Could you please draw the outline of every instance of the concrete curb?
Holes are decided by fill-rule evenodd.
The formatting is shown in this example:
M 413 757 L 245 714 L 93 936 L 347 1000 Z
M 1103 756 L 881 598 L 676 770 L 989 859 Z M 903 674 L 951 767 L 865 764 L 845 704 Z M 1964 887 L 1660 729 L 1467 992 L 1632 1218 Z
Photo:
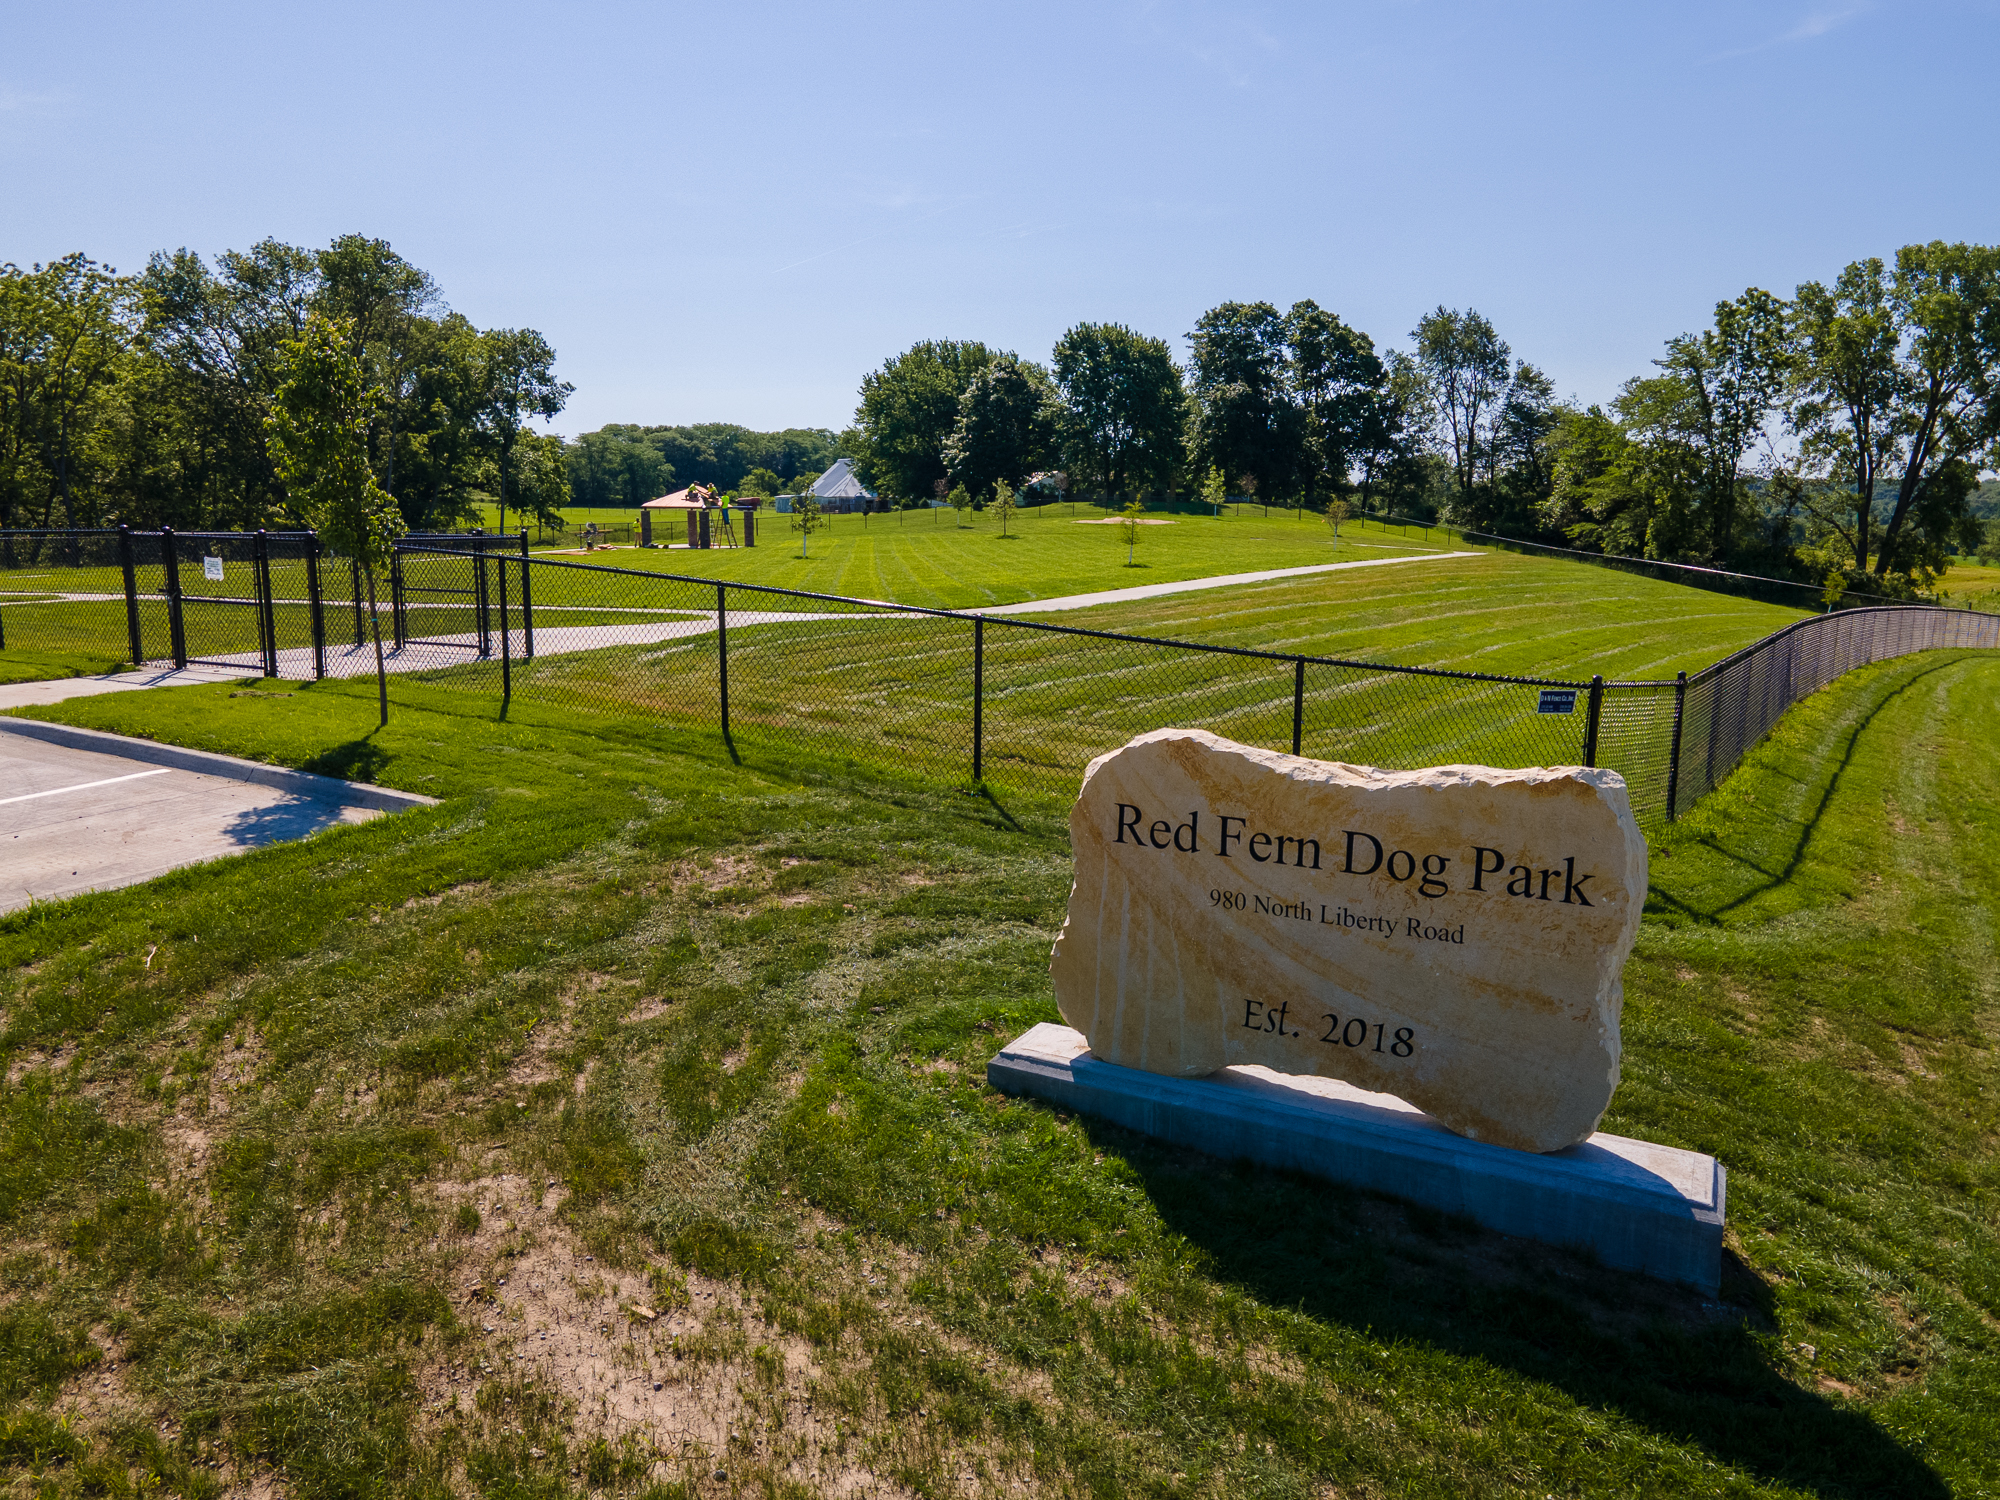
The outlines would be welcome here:
M 197 750 L 67 725 L 0 715 L 0 732 L 11 733 L 71 748 L 118 756 L 125 759 L 267 786 L 316 801 L 391 811 L 438 805 L 436 798 L 279 767 L 216 753 Z
M 1555 1153 L 1536 1155 L 1461 1138 L 1402 1101 L 1330 1080 L 1273 1074 L 1263 1068 L 1228 1068 L 1206 1078 L 1177 1079 L 1108 1064 L 1092 1057 L 1080 1032 L 1043 1022 L 1004 1047 L 988 1064 L 987 1081 L 1004 1094 L 1028 1095 L 1223 1159 L 1239 1158 L 1378 1191 L 1472 1219 L 1499 1232 L 1592 1251 L 1608 1266 L 1690 1286 L 1712 1296 L 1718 1291 L 1726 1199 L 1726 1170 L 1706 1155 L 1605 1134 Z

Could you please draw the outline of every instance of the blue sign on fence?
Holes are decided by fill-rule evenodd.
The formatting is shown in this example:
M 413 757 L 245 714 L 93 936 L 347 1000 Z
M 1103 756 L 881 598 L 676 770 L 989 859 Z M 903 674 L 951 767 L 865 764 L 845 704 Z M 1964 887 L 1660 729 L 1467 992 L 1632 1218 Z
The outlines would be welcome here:
M 1574 712 L 1577 690 L 1541 689 L 1537 712 L 1544 714 L 1569 714 Z

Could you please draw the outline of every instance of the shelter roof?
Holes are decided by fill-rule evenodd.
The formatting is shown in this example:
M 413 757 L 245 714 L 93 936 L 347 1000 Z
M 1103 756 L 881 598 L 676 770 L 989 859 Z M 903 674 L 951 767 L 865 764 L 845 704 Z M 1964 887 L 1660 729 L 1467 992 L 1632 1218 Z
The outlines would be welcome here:
M 697 484 L 643 503 L 641 509 L 681 509 L 696 510 L 710 508 L 720 503 L 715 491 L 708 486 Z
M 853 473 L 850 461 L 841 457 L 811 485 L 810 493 L 817 499 L 840 498 L 874 498 L 874 493 L 866 488 Z

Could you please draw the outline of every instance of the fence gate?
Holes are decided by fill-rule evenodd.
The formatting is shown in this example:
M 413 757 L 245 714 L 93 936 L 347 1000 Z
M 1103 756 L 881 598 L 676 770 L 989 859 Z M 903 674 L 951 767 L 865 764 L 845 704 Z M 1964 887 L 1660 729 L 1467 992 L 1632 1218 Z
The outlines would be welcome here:
M 526 532 L 515 534 L 410 534 L 393 559 L 390 580 L 394 639 L 398 651 L 414 642 L 485 658 L 495 655 L 503 619 L 519 620 L 528 607 L 524 582 L 516 583 L 510 601 L 501 558 L 526 557 Z M 527 654 L 532 655 L 532 623 L 527 624 Z
M 278 675 L 268 544 L 266 533 L 178 533 L 164 529 L 159 538 L 162 592 L 167 602 L 170 658 L 178 665 L 197 664 L 250 669 L 268 677 Z

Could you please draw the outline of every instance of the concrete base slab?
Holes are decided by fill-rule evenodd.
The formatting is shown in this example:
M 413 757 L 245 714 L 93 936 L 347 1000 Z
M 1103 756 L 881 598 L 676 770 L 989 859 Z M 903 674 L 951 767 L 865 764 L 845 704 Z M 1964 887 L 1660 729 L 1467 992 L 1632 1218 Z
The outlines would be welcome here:
M 1065 1026 L 1041 1023 L 1001 1050 L 988 1065 L 988 1081 L 1003 1093 L 1033 1096 L 1156 1138 L 1228 1159 L 1245 1159 L 1381 1192 L 1471 1219 L 1492 1230 L 1592 1252 L 1612 1268 L 1635 1271 L 1714 1294 L 1718 1290 L 1726 1189 L 1726 1170 L 1710 1156 L 1602 1133 L 1559 1152 L 1537 1155 L 1464 1139 L 1404 1101 L 1332 1080 L 1279 1074 L 1260 1067 L 1231 1067 L 1203 1079 L 1176 1079 L 1106 1064 L 1091 1056 L 1083 1035 Z

